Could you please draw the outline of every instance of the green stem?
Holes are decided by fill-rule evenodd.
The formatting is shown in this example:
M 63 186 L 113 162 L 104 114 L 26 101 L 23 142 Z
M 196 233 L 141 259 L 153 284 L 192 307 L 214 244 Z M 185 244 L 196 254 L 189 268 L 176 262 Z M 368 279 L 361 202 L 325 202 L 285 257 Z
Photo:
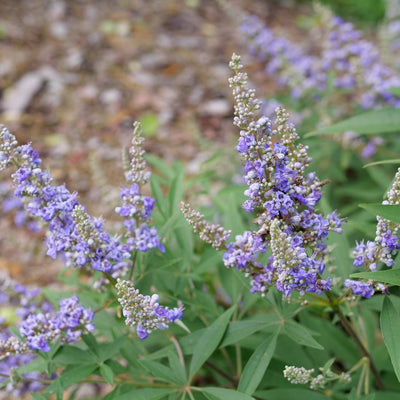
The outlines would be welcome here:
M 375 380 L 375 382 L 379 390 L 384 391 L 386 390 L 385 386 L 380 375 L 372 358 L 369 352 L 365 347 L 358 337 L 351 324 L 341 311 L 339 306 L 333 296 L 330 292 L 325 292 L 331 306 L 333 310 L 338 316 L 340 321 L 343 328 L 355 343 L 361 354 L 368 359 L 370 369 Z
M 129 276 L 128 280 L 131 281 L 132 279 L 135 265 L 138 252 L 137 248 L 134 253 L 133 259 L 132 261 L 132 265 Z
M 103 272 L 103 274 L 106 278 L 111 284 L 115 289 L 116 284 L 115 286 L 115 281 L 109 273 Z
M 106 308 L 115 301 L 115 299 L 111 299 L 109 300 L 105 303 L 105 304 L 94 311 L 94 313 L 96 313 Z

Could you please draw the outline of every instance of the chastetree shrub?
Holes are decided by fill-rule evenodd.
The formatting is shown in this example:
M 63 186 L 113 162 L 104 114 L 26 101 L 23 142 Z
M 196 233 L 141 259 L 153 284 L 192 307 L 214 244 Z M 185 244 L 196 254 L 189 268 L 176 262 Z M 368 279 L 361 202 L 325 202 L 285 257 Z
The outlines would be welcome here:
M 204 211 L 215 218 L 213 224 L 181 198 L 193 183 L 184 179 L 183 167 L 178 163 L 171 167 L 154 158 L 149 158 L 159 174 L 150 176 L 142 147 L 143 140 L 139 124 L 135 123 L 132 144 L 125 167 L 126 187 L 121 188 L 121 203 L 114 208 L 124 224 L 119 233 L 107 232 L 103 219 L 90 215 L 76 194 L 54 181 L 31 144 L 20 145 L 4 125 L 0 131 L 0 170 L 11 170 L 14 198 L 5 190 L 9 210 L 24 214 L 17 221 L 35 222 L 34 229 L 44 229 L 48 256 L 62 259 L 66 269 L 60 272 L 58 288 L 30 288 L 4 275 L 0 279 L 1 291 L 0 383 L 3 391 L 9 398 L 27 395 L 36 400 L 46 399 L 81 398 L 80 389 L 83 385 L 101 386 L 102 395 L 90 397 L 111 400 L 144 399 L 228 399 L 239 400 L 262 399 L 396 399 L 400 392 L 400 348 L 398 344 L 400 275 L 397 265 L 397 256 L 400 245 L 400 170 L 396 175 L 383 204 L 363 204 L 365 209 L 377 216 L 376 234 L 352 243 L 346 227 L 350 221 L 344 219 L 323 200 L 323 189 L 329 182 L 318 178 L 309 168 L 311 160 L 285 110 L 278 106 L 273 120 L 261 114 L 261 102 L 247 85 L 247 75 L 243 72 L 240 57 L 234 55 L 230 64 L 234 74 L 230 81 L 235 103 L 234 123 L 240 134 L 236 149 L 243 161 L 244 198 L 225 195 L 239 192 L 234 184 L 223 191 L 217 207 Z M 372 118 L 377 125 L 386 123 L 380 113 L 356 118 Z M 143 189 L 150 182 L 152 195 L 145 195 Z M 342 127 L 355 124 L 354 120 L 342 122 Z M 190 224 L 199 235 L 201 240 L 192 235 Z

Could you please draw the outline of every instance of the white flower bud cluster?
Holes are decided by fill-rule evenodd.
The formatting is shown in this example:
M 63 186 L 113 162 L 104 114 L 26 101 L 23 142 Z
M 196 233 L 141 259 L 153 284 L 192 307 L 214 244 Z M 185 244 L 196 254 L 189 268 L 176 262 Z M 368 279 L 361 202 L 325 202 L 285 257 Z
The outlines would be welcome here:
M 145 152 L 142 147 L 144 140 L 142 132 L 141 125 L 138 121 L 135 121 L 133 125 L 134 129 L 133 133 L 132 144 L 130 148 L 129 153 L 131 159 L 129 168 L 126 168 L 125 174 L 126 180 L 130 183 L 136 183 L 140 186 L 146 184 L 149 180 L 152 172 L 146 171 L 147 165 L 144 156 Z
M 15 336 L 11 336 L 5 340 L 0 340 L 0 360 L 2 360 L 6 358 L 11 355 L 30 353 L 31 351 L 26 343 L 25 343 L 16 337 Z
M 322 389 L 325 387 L 326 383 L 327 382 L 325 377 L 321 374 L 319 374 L 319 375 L 311 380 L 310 384 L 310 388 L 314 390 Z
M 86 211 L 84 206 L 78 205 L 73 209 L 72 215 L 75 221 L 77 231 L 82 238 L 87 241 L 88 245 L 93 245 L 100 240 L 100 232 L 95 228 Z
M 0 125 L 0 171 L 6 169 L 10 164 L 12 160 L 15 148 L 17 147 L 18 143 L 14 135 L 12 135 L 4 125 Z
M 400 204 L 400 167 L 395 176 L 393 184 L 391 188 L 387 194 L 387 200 L 383 201 L 382 204 L 387 205 L 395 205 Z M 380 217 L 377 217 L 378 222 L 377 225 L 376 237 L 375 242 L 379 243 L 382 236 L 388 229 L 392 229 L 392 234 L 400 228 L 399 225 Z
M 313 379 L 311 375 L 314 373 L 314 369 L 307 370 L 304 367 L 286 366 L 283 372 L 285 378 L 287 378 L 290 383 L 295 384 L 307 384 Z
M 389 204 L 400 204 L 400 168 L 399 168 L 395 176 L 394 182 L 391 189 L 389 191 L 387 195 L 388 200 Z
M 301 246 L 293 250 L 290 246 L 290 237 L 280 230 L 280 222 L 278 219 L 274 219 L 271 224 L 270 229 L 271 238 L 270 243 L 271 252 L 274 257 L 274 262 L 273 264 L 275 268 L 279 268 L 284 271 L 288 271 L 295 267 L 298 263 L 299 258 L 304 258 L 303 254 L 306 256 L 305 252 L 299 253 L 295 250 L 302 250 Z
M 204 220 L 204 215 L 195 210 L 191 209 L 189 204 L 182 202 L 180 204 L 180 208 L 186 219 L 189 224 L 193 226 L 195 232 L 199 232 L 200 239 L 205 242 L 210 244 L 218 250 L 224 248 L 226 241 L 229 239 L 231 232 L 230 230 L 225 230 L 221 225 L 217 224 L 211 224 Z
M 339 374 L 335 373 L 329 368 L 319 368 L 322 373 L 313 378 L 312 374 L 314 373 L 314 369 L 310 369 L 308 370 L 303 367 L 285 366 L 283 373 L 285 378 L 287 378 L 290 383 L 295 384 L 309 384 L 310 389 L 315 390 L 319 390 L 324 389 L 328 382 L 338 381 L 341 382 L 351 382 L 351 377 L 349 373 L 343 372 Z
M 118 300 L 121 305 L 123 314 L 126 319 L 125 322 L 128 326 L 136 326 L 138 335 L 140 339 L 144 339 L 153 331 L 157 329 L 163 330 L 168 328 L 169 324 L 177 319 L 181 319 L 182 315 L 183 305 L 172 309 L 159 305 L 159 297 L 156 293 L 151 296 L 140 294 L 138 289 L 135 289 L 132 282 L 118 279 L 116 286 L 118 296 Z
M 149 296 L 145 296 L 139 293 L 139 290 L 134 288 L 130 282 L 119 279 L 118 278 L 116 286 L 118 293 L 118 300 L 122 307 L 126 325 L 130 326 L 134 326 L 139 323 L 149 331 L 159 328 L 165 328 L 168 326 L 168 322 L 167 318 L 157 317 L 154 312 L 154 308 L 158 305 L 158 295 L 156 294 Z
M 242 129 L 248 126 L 248 122 L 254 120 L 255 112 L 261 108 L 261 101 L 255 97 L 255 90 L 246 88 L 248 78 L 246 73 L 238 72 L 242 67 L 240 56 L 233 54 L 231 62 L 229 64 L 230 68 L 236 73 L 233 77 L 229 79 L 229 85 L 233 90 L 233 94 L 235 102 L 234 112 L 235 111 L 234 125 L 235 125 Z
M 384 244 L 384 237 L 389 233 L 395 236 L 399 236 L 400 230 L 400 226 L 396 223 L 381 217 L 377 215 L 377 221 L 376 234 L 374 242 L 368 242 L 366 247 L 369 247 L 370 259 L 374 261 L 369 267 L 372 271 L 377 270 L 377 262 L 381 262 L 388 266 L 393 264 L 394 257 L 397 253 L 397 249 L 391 249 Z M 395 176 L 393 184 L 387 195 L 387 199 L 382 202 L 383 205 L 396 205 L 400 204 L 400 167 Z M 353 253 L 357 256 L 356 252 Z

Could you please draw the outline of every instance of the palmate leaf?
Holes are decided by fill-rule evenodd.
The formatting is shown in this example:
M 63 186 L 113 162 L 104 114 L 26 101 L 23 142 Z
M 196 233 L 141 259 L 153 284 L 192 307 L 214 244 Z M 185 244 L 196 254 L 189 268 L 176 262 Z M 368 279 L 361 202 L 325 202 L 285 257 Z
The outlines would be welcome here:
M 369 204 L 360 204 L 359 207 L 363 208 L 370 213 L 374 215 L 378 215 L 382 217 L 398 224 L 400 224 L 400 205 L 385 205 L 378 203 L 371 203 Z
M 304 137 L 316 136 L 336 133 L 340 133 L 346 131 L 354 131 L 359 134 L 379 134 L 397 132 L 400 130 L 400 109 L 390 107 L 381 109 L 369 111 L 341 121 L 330 126 L 307 133 Z
M 380 321 L 382 333 L 386 347 L 390 356 L 394 370 L 398 380 L 400 381 L 400 340 L 399 342 L 398 337 L 400 330 L 400 316 L 392 302 L 389 297 L 385 297 L 383 304 Z

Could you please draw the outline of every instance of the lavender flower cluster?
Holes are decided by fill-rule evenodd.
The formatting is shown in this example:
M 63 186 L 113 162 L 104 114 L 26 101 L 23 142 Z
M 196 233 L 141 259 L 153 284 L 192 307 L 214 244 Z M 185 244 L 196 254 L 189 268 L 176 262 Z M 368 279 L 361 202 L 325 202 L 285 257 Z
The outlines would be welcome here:
M 13 369 L 18 368 L 32 361 L 36 356 L 34 353 L 25 353 L 30 351 L 27 345 L 12 335 L 8 327 L 26 319 L 28 315 L 38 312 L 52 312 L 52 307 L 50 303 L 42 299 L 40 295 L 40 289 L 36 288 L 30 288 L 10 278 L 5 274 L 0 274 L 0 302 L 1 306 L 0 329 L 0 383 L 10 379 Z M 22 377 L 28 379 L 20 382 L 16 386 L 11 381 L 6 384 L 5 391 L 17 397 L 24 393 L 29 393 L 40 390 L 43 386 L 40 382 L 41 374 L 36 372 L 30 372 Z
M 60 311 L 39 312 L 38 314 L 30 313 L 22 321 L 19 325 L 19 330 L 20 334 L 25 340 L 21 340 L 13 336 L 9 336 L 4 340 L 0 340 L 0 358 L 2 359 L 11 356 L 28 353 L 32 351 L 39 350 L 46 352 L 50 351 L 50 347 L 49 343 L 58 338 L 63 342 L 72 342 L 79 339 L 84 329 L 90 331 L 94 331 L 94 325 L 92 322 L 94 314 L 90 309 L 87 309 L 80 305 L 77 295 L 73 297 L 61 300 L 60 303 Z
M 118 279 L 116 286 L 118 295 L 118 300 L 122 307 L 126 325 L 131 326 L 136 326 L 137 335 L 141 339 L 147 338 L 150 333 L 157 329 L 163 330 L 168 328 L 168 324 L 182 318 L 182 306 L 176 307 L 172 309 L 162 306 L 158 303 L 159 297 L 156 293 L 151 296 L 140 294 L 138 290 L 134 288 L 133 284 L 129 281 L 122 280 Z
M 40 295 L 40 288 L 30 288 L 10 278 L 1 272 L 0 277 L 0 304 L 6 309 L 11 307 L 14 313 L 14 318 L 23 320 L 30 314 L 34 313 L 38 310 L 45 312 L 48 312 L 52 310 L 52 306 L 49 302 L 41 300 Z M 3 315 L 0 319 L 0 325 L 8 323 L 7 318 Z
M 257 16 L 251 14 L 241 25 L 241 30 L 246 36 L 248 40 L 249 52 L 265 64 L 265 72 L 269 75 L 273 75 L 277 77 L 277 84 L 284 86 L 288 86 L 291 90 L 291 97 L 298 98 L 316 89 L 322 91 L 326 88 L 326 74 L 317 68 L 317 61 L 316 57 L 306 54 L 301 47 L 285 38 L 276 36 L 273 31 L 266 26 Z
M 400 107 L 400 99 L 387 89 L 400 86 L 400 80 L 392 69 L 382 63 L 379 51 L 372 43 L 364 39 L 361 32 L 355 29 L 351 23 L 345 22 L 339 17 L 331 17 L 324 24 L 324 32 L 318 35 L 322 38 L 320 56 L 315 56 L 307 53 L 298 45 L 285 38 L 277 37 L 257 16 L 251 15 L 241 25 L 242 32 L 247 36 L 250 52 L 265 64 L 265 71 L 270 75 L 277 75 L 277 82 L 290 88 L 292 97 L 297 98 L 311 94 L 314 95 L 325 90 L 330 78 L 330 74 L 334 71 L 333 84 L 337 89 L 346 89 L 357 96 L 351 100 L 367 110 L 385 104 Z
M 324 9 L 322 25 L 322 29 L 316 32 L 316 36 L 320 38 L 320 55 L 308 54 L 301 46 L 283 37 L 279 37 L 256 16 L 250 16 L 242 23 L 241 28 L 248 40 L 249 51 L 264 64 L 266 73 L 275 77 L 275 81 L 280 85 L 289 88 L 291 97 L 295 99 L 301 98 L 311 100 L 319 99 L 331 83 L 337 90 L 330 96 L 335 114 L 340 115 L 347 115 L 357 104 L 365 109 L 370 109 L 388 105 L 400 108 L 400 98 L 391 92 L 390 88 L 400 86 L 400 80 L 396 71 L 382 62 L 382 57 L 376 46 L 362 37 L 362 33 L 354 28 L 352 24 L 344 21 L 339 17 L 324 15 L 328 11 Z M 375 153 L 376 147 L 383 143 L 380 137 L 374 137 L 366 143 L 359 135 L 349 130 L 337 138 L 343 147 L 356 150 L 363 158 L 368 159 Z M 327 116 L 326 107 L 319 119 L 327 121 L 333 119 Z M 323 97 L 325 102 L 329 101 L 327 97 Z
M 142 132 L 139 123 L 135 123 L 132 144 L 130 151 L 130 161 L 126 161 L 125 176 L 131 187 L 121 189 L 122 205 L 116 208 L 116 212 L 124 217 L 125 232 L 123 243 L 117 235 L 112 236 L 104 230 L 102 220 L 89 215 L 84 206 L 78 203 L 76 193 L 71 193 L 63 186 L 54 185 L 51 175 L 40 168 L 41 161 L 37 152 L 28 144 L 19 146 L 17 140 L 4 126 L 0 126 L 0 171 L 12 166 L 18 169 L 12 176 L 15 188 L 14 195 L 20 199 L 26 213 L 41 221 L 42 225 L 48 227 L 46 242 L 48 249 L 47 254 L 54 258 L 59 254 L 63 256 L 66 266 L 79 267 L 103 272 L 103 276 L 95 284 L 95 288 L 126 274 L 130 265 L 132 275 L 135 257 L 131 262 L 132 252 L 158 248 L 161 252 L 165 250 L 156 228 L 149 225 L 155 200 L 140 193 L 141 186 L 147 183 L 150 177 L 144 157 Z M 3 345 L 4 349 L 9 348 L 12 353 L 25 353 L 26 349 L 48 351 L 49 346 L 48 342 L 61 335 L 63 340 L 70 341 L 77 339 L 82 331 L 77 327 L 82 325 L 88 330 L 94 329 L 91 323 L 93 315 L 77 303 L 76 297 L 60 302 L 60 313 L 43 313 L 27 315 L 21 327 L 21 333 L 26 339 L 26 343 L 12 339 Z M 133 298 L 129 300 L 128 293 L 123 298 L 128 308 L 124 311 L 124 315 L 129 315 L 130 323 L 137 318 L 139 337 L 144 338 L 154 329 L 165 329 L 168 323 L 182 316 L 181 308 L 171 311 L 154 303 L 154 295 L 151 305 L 154 309 L 154 313 L 145 317 L 142 312 L 136 317 L 133 312 L 142 308 L 150 312 L 148 296 L 142 296 L 135 288 Z M 130 300 L 136 303 L 135 310 L 130 307 Z
M 400 226 L 393 222 L 377 216 L 377 224 L 375 240 L 364 243 L 364 240 L 357 244 L 353 251 L 354 260 L 353 265 L 356 267 L 364 267 L 366 271 L 377 271 L 380 262 L 388 267 L 392 267 L 394 263 L 394 257 L 400 248 Z M 352 292 L 357 295 L 361 295 L 366 298 L 370 298 L 376 291 L 385 293 L 389 293 L 386 285 L 374 281 L 354 280 L 347 279 L 344 283 L 346 287 L 351 288 Z M 400 167 L 395 176 L 394 182 L 387 194 L 387 200 L 384 200 L 382 204 L 389 205 L 393 205 L 400 204 Z
M 46 254 L 54 258 L 59 254 L 63 254 L 67 266 L 89 267 L 104 272 L 109 273 L 122 268 L 130 257 L 129 246 L 120 243 L 117 237 L 111 238 L 103 229 L 102 221 L 88 215 L 83 206 L 79 206 L 76 193 L 70 193 L 64 185 L 55 186 L 51 175 L 40 168 L 41 161 L 37 152 L 28 144 L 19 146 L 15 138 L 5 127 L 0 126 L 0 171 L 11 166 L 16 166 L 17 170 L 12 176 L 15 187 L 15 196 L 23 201 L 26 212 L 41 221 L 42 224 L 48 228 L 46 242 L 48 250 Z
M 341 232 L 341 222 L 335 211 L 325 217 L 315 209 L 322 195 L 321 187 L 327 182 L 320 182 L 315 173 L 304 173 L 311 160 L 307 154 L 307 147 L 300 144 L 295 147 L 295 142 L 298 138 L 294 125 L 288 123 L 288 115 L 283 108 L 276 109 L 276 121 L 273 122 L 264 116 L 257 118 L 261 103 L 255 96 L 254 90 L 247 88 L 247 74 L 240 72 L 241 67 L 240 58 L 234 54 L 230 66 L 235 74 L 230 80 L 235 100 L 235 112 L 234 123 L 240 130 L 240 138 L 236 149 L 245 162 L 244 171 L 244 179 L 248 187 L 244 194 L 249 198 L 243 204 L 244 211 L 257 213 L 256 223 L 259 228 L 236 236 L 235 241 L 225 244 L 228 237 L 224 238 L 225 253 L 222 260 L 227 268 L 236 268 L 251 278 L 252 292 L 260 292 L 264 295 L 270 286 L 275 286 L 288 297 L 294 290 L 303 295 L 307 292 L 319 293 L 329 290 L 331 283 L 331 278 L 325 280 L 321 278 L 329 251 L 324 241 L 329 231 Z M 268 255 L 268 260 L 265 264 L 260 259 Z M 200 221 L 196 221 L 197 229 L 201 231 Z
M 130 164 L 125 167 L 126 170 L 125 175 L 126 179 L 131 186 L 127 188 L 122 188 L 121 195 L 122 205 L 115 209 L 116 212 L 125 218 L 124 225 L 127 231 L 127 242 L 131 247 L 131 249 L 136 249 L 144 252 L 150 249 L 158 247 L 160 251 L 164 252 L 165 250 L 156 228 L 148 226 L 154 206 L 155 200 L 151 197 L 140 194 L 140 188 L 150 180 L 151 173 L 145 169 L 147 167 L 142 146 L 144 141 L 139 123 L 135 122 L 132 143 L 129 153 L 131 159 Z
M 50 347 L 49 343 L 58 338 L 63 342 L 69 343 L 78 340 L 85 329 L 90 332 L 94 330 L 94 325 L 92 322 L 94 315 L 93 311 L 84 307 L 80 304 L 77 296 L 73 296 L 62 300 L 59 302 L 60 311 L 48 313 L 31 314 L 20 324 L 20 334 L 26 338 L 26 343 L 31 350 L 40 350 L 46 352 L 50 351 Z
M 15 227 L 20 227 L 25 226 L 32 232 L 37 232 L 41 231 L 40 227 L 38 226 L 36 221 L 30 216 L 26 212 L 24 208 L 23 203 L 20 198 L 18 198 L 14 195 L 12 185 L 8 182 L 0 182 L 0 201 L 2 205 L 2 209 L 1 209 L 4 214 L 8 214 L 13 213 Z
M 1 377 L 0 381 L 10 380 L 7 384 L 6 390 L 16 395 L 28 392 L 38 391 L 44 387 L 40 382 L 41 378 L 41 374 L 35 372 L 23 375 L 22 383 L 18 385 L 14 384 L 12 379 L 13 369 L 20 367 L 32 361 L 37 356 L 31 353 L 40 350 L 44 352 L 50 352 L 50 343 L 57 339 L 61 339 L 61 343 L 67 342 L 69 343 L 78 340 L 84 331 L 93 331 L 94 325 L 92 322 L 94 314 L 90 309 L 87 309 L 80 305 L 78 297 L 74 296 L 60 301 L 60 311 L 52 311 L 44 313 L 40 312 L 36 314 L 29 312 L 32 310 L 27 310 L 28 315 L 19 324 L 19 331 L 21 336 L 24 340 L 19 339 L 11 334 L 6 328 L 2 328 L 0 335 L 0 358 L 1 362 L 0 371 Z
M 23 395 L 29 393 L 36 392 L 43 389 L 44 385 L 39 381 L 42 377 L 40 373 L 32 372 L 22 375 L 26 380 L 18 383 L 18 385 L 12 383 L 10 379 L 13 370 L 21 367 L 29 363 L 35 359 L 36 355 L 32 354 L 22 354 L 18 355 L 10 356 L 0 361 L 0 385 L 7 380 L 9 380 L 3 390 L 15 398 L 19 398 Z M 0 342 L 5 341 L 11 336 L 5 333 L 0 333 Z

